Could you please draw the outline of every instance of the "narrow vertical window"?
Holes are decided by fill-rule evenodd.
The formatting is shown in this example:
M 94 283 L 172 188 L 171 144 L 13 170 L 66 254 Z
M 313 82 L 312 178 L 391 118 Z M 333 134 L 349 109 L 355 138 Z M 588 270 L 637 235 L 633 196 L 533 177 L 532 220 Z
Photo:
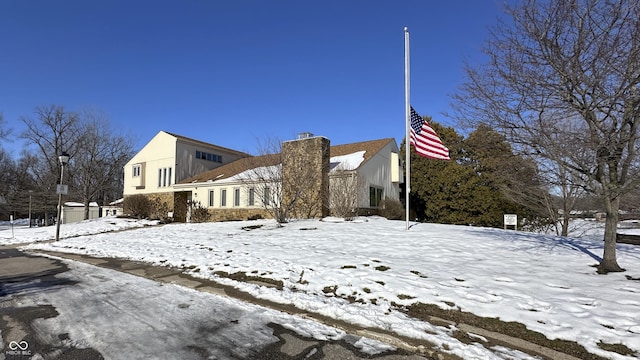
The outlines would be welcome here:
M 132 170 L 132 176 L 135 177 L 139 177 L 141 174 L 141 166 L 139 165 L 133 165 Z
M 250 206 L 254 206 L 255 204 L 255 190 L 254 188 L 250 188 L 249 190 L 249 194 L 248 205 Z
M 162 187 L 162 169 L 159 169 L 158 174 L 158 187 Z
M 168 168 L 168 186 L 171 186 L 172 184 L 172 168 L 170 168 L 172 167 Z
M 208 205 L 209 207 L 213 207 L 214 205 L 214 190 L 210 190 L 208 194 Z
M 270 193 L 270 189 L 269 187 L 265 187 L 264 190 L 263 199 L 263 203 L 265 206 L 269 206 L 270 204 L 270 197 L 271 197 Z
M 240 206 L 240 190 L 241 189 L 238 188 L 234 189 L 234 206 Z
M 223 207 L 227 206 L 226 205 L 227 190 L 222 188 L 221 192 L 221 206 Z
M 167 185 L 167 169 L 165 168 L 161 169 L 163 170 L 163 187 L 166 187 Z

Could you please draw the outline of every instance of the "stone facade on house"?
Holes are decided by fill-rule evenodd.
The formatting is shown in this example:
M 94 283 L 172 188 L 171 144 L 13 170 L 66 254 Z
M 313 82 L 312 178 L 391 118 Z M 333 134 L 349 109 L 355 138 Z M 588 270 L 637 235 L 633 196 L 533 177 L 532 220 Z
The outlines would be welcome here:
M 282 202 L 287 203 L 295 199 L 297 203 L 298 214 L 292 214 L 299 218 L 325 217 L 329 215 L 329 176 L 330 142 L 326 137 L 309 137 L 296 140 L 283 142 L 282 147 L 282 183 L 283 189 Z

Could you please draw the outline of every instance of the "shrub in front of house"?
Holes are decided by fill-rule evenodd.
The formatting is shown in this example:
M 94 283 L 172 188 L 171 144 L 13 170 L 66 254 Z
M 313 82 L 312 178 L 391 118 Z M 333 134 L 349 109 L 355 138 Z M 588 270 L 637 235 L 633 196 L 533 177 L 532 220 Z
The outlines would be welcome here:
M 402 204 L 399 200 L 389 198 L 385 198 L 382 202 L 380 211 L 380 215 L 390 220 L 399 220 L 403 219 L 405 210 Z
M 151 203 L 149 199 L 144 195 L 140 194 L 132 195 L 124 197 L 123 210 L 125 214 L 134 218 L 141 219 L 148 218 L 150 214 L 151 210 Z

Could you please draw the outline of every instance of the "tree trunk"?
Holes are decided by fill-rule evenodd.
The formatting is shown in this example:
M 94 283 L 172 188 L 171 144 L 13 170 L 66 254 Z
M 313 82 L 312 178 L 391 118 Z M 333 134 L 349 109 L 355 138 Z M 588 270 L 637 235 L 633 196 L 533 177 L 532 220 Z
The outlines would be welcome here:
M 616 236 L 618 220 L 618 213 L 620 201 L 618 197 L 612 200 L 609 194 L 605 194 L 605 202 L 606 214 L 604 240 L 604 250 L 602 259 L 597 269 L 598 273 L 603 274 L 611 272 L 621 272 L 626 270 L 618 266 L 616 255 Z
M 84 220 L 88 220 L 89 219 L 90 209 L 90 199 L 85 198 L 84 203 Z
M 570 220 L 570 210 L 567 210 L 565 207 L 565 212 L 562 221 L 562 225 L 561 236 L 565 236 L 564 237 L 568 236 L 568 232 Z

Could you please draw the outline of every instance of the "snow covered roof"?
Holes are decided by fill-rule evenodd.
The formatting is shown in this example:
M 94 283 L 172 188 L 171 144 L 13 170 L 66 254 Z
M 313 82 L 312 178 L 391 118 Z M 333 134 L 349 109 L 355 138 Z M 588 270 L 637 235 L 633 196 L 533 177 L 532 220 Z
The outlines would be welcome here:
M 65 201 L 64 206 L 69 207 L 84 207 L 84 205 L 83 203 L 75 202 L 66 202 Z M 91 207 L 98 207 L 100 206 L 96 203 L 98 202 L 90 202 L 89 205 Z
M 263 167 L 267 168 L 281 164 L 281 154 L 271 154 L 265 155 L 242 158 L 230 163 L 202 173 L 178 183 L 181 184 L 186 184 L 210 182 L 219 182 L 223 180 L 234 181 L 244 178 L 255 169 Z M 334 172 L 340 170 L 355 170 L 371 158 L 390 142 L 395 140 L 391 138 L 332 146 L 330 148 L 330 171 Z

